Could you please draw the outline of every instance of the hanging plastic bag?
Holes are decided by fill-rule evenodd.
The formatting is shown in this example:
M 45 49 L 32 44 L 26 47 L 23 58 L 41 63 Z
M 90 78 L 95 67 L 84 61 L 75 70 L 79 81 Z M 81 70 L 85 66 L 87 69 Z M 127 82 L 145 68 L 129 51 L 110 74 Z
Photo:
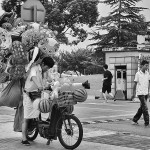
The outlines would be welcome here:
M 16 132 L 21 132 L 22 130 L 22 125 L 24 118 L 24 114 L 23 101 L 21 101 L 20 100 L 19 105 L 17 108 L 14 119 L 14 125 L 13 125 L 15 133 Z
M 0 73 L 0 83 L 4 83 L 8 81 L 9 77 L 7 73 L 3 72 L 4 73 Z
M 19 80 L 13 80 L 1 91 L 0 96 L 0 106 L 16 107 L 19 105 L 19 101 L 22 100 L 22 91 L 21 80 L 17 79 Z

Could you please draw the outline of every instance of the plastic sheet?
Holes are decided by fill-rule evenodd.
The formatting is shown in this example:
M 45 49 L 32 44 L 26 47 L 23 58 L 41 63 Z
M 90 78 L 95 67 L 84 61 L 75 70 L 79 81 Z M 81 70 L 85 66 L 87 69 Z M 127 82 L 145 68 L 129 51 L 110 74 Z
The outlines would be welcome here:
M 22 87 L 21 80 L 13 80 L 1 91 L 0 96 L 0 106 L 16 107 L 19 105 L 20 100 L 22 100 Z

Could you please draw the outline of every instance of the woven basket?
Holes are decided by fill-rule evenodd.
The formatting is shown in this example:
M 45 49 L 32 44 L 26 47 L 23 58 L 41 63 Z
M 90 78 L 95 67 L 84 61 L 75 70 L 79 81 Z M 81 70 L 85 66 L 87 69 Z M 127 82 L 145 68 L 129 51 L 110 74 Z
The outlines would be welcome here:
M 60 107 L 64 107 L 70 105 L 74 105 L 78 103 L 74 100 L 73 96 L 73 92 L 69 91 L 65 91 L 67 92 L 63 92 L 59 93 L 57 101 L 58 106 Z

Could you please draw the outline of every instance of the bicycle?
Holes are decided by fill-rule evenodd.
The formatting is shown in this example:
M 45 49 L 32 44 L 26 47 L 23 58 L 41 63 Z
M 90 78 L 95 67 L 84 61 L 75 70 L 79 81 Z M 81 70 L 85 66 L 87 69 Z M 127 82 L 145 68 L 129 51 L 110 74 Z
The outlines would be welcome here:
M 52 140 L 57 140 L 58 137 L 59 141 L 64 148 L 69 149 L 73 149 L 77 148 L 80 144 L 82 140 L 83 136 L 83 128 L 81 123 L 79 119 L 73 114 L 72 114 L 74 106 L 75 105 L 71 105 L 62 107 L 60 107 L 57 103 L 53 105 L 51 113 L 51 119 L 48 118 L 44 121 L 41 116 L 41 114 L 40 113 L 39 118 L 34 119 L 30 119 L 27 132 L 27 139 L 30 141 L 32 141 L 36 139 L 39 133 L 41 137 L 48 139 L 47 144 L 48 146 Z

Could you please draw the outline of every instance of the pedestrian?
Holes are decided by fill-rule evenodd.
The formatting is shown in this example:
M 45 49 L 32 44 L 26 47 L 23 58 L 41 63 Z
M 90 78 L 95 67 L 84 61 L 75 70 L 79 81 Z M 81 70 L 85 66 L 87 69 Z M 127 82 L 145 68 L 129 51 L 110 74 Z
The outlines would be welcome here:
M 38 117 L 40 113 L 38 109 L 34 107 L 34 105 L 35 101 L 39 101 L 39 99 L 32 101 L 29 95 L 31 94 L 29 93 L 41 91 L 44 89 L 43 81 L 43 77 L 42 77 L 44 73 L 45 72 L 49 69 L 53 67 L 54 65 L 54 60 L 50 57 L 46 57 L 44 58 L 43 58 L 40 64 L 37 64 L 31 67 L 30 71 L 26 80 L 24 89 L 23 98 L 24 116 L 24 120 L 22 126 L 22 142 L 20 142 L 24 145 L 30 145 L 30 144 L 27 139 L 26 134 L 27 136 L 27 129 L 29 121 L 29 119 L 35 118 L 39 118 Z
M 149 115 L 147 103 L 147 100 L 149 92 L 150 76 L 148 70 L 149 66 L 149 62 L 145 60 L 143 60 L 140 64 L 140 69 L 135 75 L 133 90 L 133 94 L 132 99 L 137 95 L 140 101 L 140 106 L 137 112 L 133 118 L 133 124 L 138 124 L 138 121 L 142 115 L 143 114 L 145 125 L 144 123 L 145 127 L 149 126 Z
M 106 90 L 108 94 L 113 98 L 114 98 L 114 96 L 111 92 L 112 79 L 113 77 L 112 73 L 108 70 L 108 65 L 106 64 L 103 65 L 104 72 L 102 81 L 103 83 L 102 90 L 103 96 L 105 100 L 106 104 L 108 101 L 108 100 L 106 96 Z

